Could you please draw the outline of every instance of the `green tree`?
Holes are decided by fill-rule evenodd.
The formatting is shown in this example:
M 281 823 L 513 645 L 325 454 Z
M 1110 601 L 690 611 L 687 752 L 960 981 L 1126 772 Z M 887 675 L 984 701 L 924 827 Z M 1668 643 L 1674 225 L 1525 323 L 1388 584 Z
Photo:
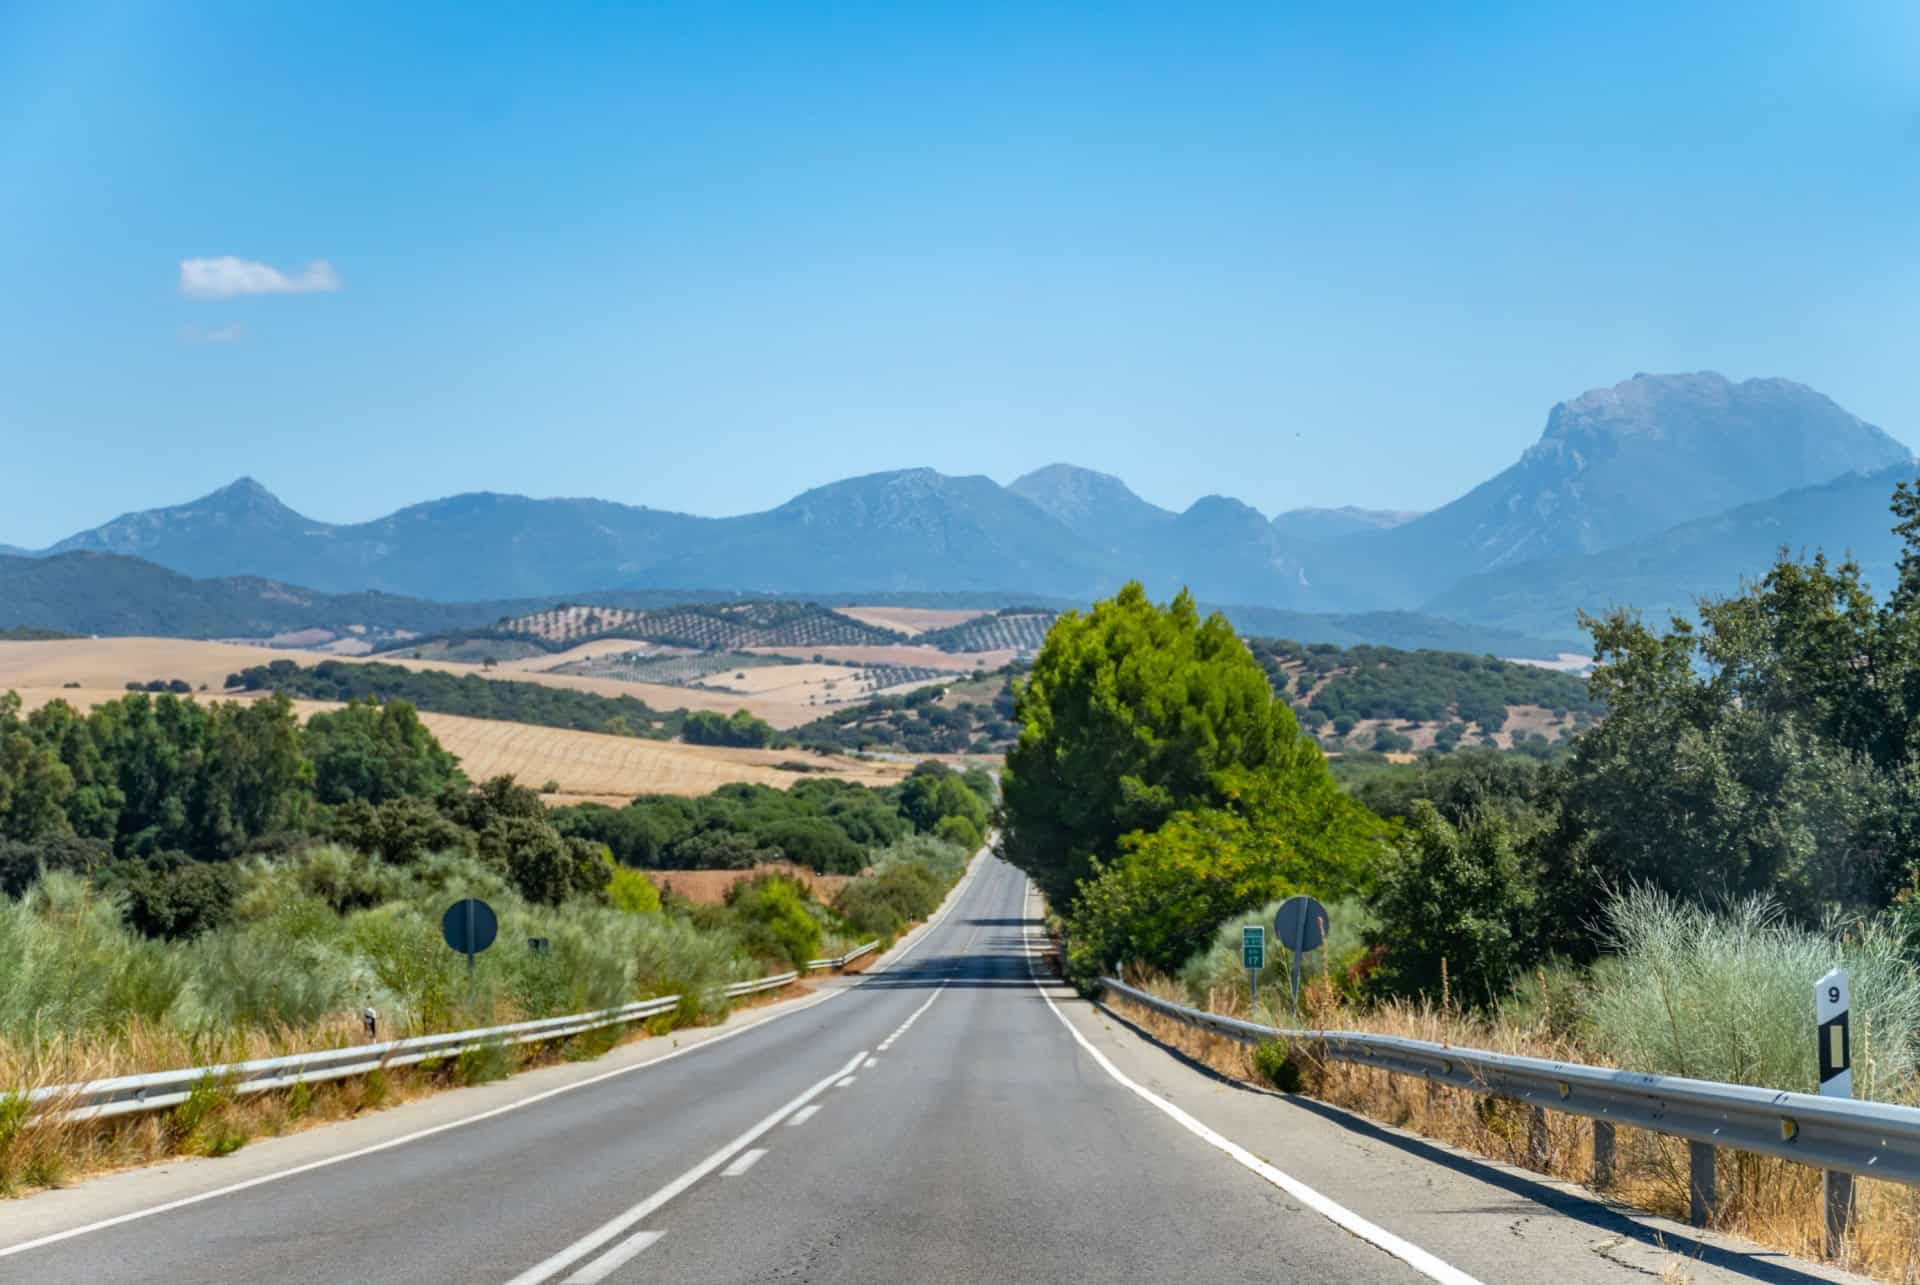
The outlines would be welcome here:
M 1264 672 L 1219 614 L 1202 620 L 1186 592 L 1161 609 L 1136 582 L 1085 614 L 1069 613 L 1057 619 L 1017 697 L 1018 716 L 1025 726 L 1002 775 L 1005 855 L 1032 877 L 1057 906 L 1067 908 L 1096 860 L 1115 857 L 1122 834 L 1154 831 L 1176 813 L 1223 803 L 1219 773 L 1235 766 L 1293 777 L 1326 773 L 1318 748 L 1301 736 L 1288 705 L 1274 697 Z
M 1076 981 L 1087 982 L 1106 966 L 1133 962 L 1171 971 L 1207 945 L 1218 926 L 1233 915 L 1299 891 L 1335 898 L 1366 888 L 1384 826 L 1335 786 L 1323 765 L 1305 764 L 1293 771 L 1233 769 L 1217 777 L 1224 805 L 1180 811 L 1156 829 L 1124 835 L 1118 859 L 1096 864 L 1096 876 L 1083 883 L 1069 926 L 1069 969 Z
M 982 843 L 982 836 L 979 830 L 965 815 L 949 815 L 942 818 L 934 828 L 935 837 L 960 846 L 970 853 L 976 852 Z
M 921 833 L 933 832 L 944 818 L 955 816 L 965 818 L 976 831 L 985 830 L 990 810 L 987 801 L 966 783 L 960 774 L 934 760 L 920 765 L 900 788 L 900 810 Z
M 1454 998 L 1474 1005 L 1489 1003 L 1505 993 L 1511 974 L 1536 958 L 1538 877 L 1521 835 L 1497 811 L 1472 814 L 1456 827 L 1425 799 L 1414 802 L 1410 824 L 1381 869 L 1369 903 L 1380 924 L 1372 944 L 1386 948 L 1376 983 L 1395 993 L 1440 996 L 1443 961 Z
M 461 780 L 455 756 L 442 749 L 410 703 L 396 699 L 382 704 L 368 696 L 334 712 L 314 714 L 306 725 L 307 751 L 313 763 L 315 794 L 322 803 L 340 804 L 357 798 L 376 805 L 402 797 L 434 797 Z
M 1811 919 L 1830 903 L 1862 907 L 1884 904 L 1911 871 L 1920 814 L 1905 731 L 1920 712 L 1920 674 L 1910 642 L 1916 628 L 1899 594 L 1878 608 L 1854 565 L 1782 558 L 1765 578 L 1739 595 L 1703 606 L 1698 627 L 1679 619 L 1662 635 L 1622 611 L 1588 622 L 1601 665 L 1591 683 L 1610 708 L 1610 717 L 1575 742 L 1560 789 L 1559 823 L 1544 845 L 1549 915 L 1560 948 L 1590 952 L 1590 927 L 1610 890 L 1648 886 L 1696 904 L 1751 895 L 1771 896 Z

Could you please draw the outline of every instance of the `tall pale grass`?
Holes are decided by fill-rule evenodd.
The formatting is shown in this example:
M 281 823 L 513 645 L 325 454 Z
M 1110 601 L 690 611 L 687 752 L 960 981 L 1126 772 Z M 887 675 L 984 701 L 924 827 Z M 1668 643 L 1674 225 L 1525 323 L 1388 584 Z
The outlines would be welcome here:
M 1844 965 L 1850 978 L 1854 1096 L 1874 1100 L 1906 1100 L 1912 1096 L 1920 1047 L 1920 976 L 1893 933 L 1876 921 L 1838 921 L 1819 932 L 1792 925 L 1765 899 L 1744 899 L 1713 913 L 1648 889 L 1615 897 L 1605 915 L 1612 954 L 1594 971 L 1589 1013 L 1591 1044 L 1608 1061 L 1637 1070 L 1807 1092 L 1817 1089 L 1813 983 L 1831 968 Z

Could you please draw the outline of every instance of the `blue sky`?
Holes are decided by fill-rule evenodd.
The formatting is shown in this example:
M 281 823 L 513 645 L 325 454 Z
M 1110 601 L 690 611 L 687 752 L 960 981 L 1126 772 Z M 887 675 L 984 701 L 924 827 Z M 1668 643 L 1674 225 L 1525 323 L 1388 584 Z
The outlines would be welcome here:
M 708 514 L 754 511 L 837 476 L 917 465 L 1002 479 L 1061 458 L 1112 472 L 1169 508 L 1220 491 L 1270 511 L 1311 503 L 1430 508 L 1503 467 L 1537 436 L 1552 403 L 1638 372 L 1704 369 L 1802 379 L 1911 444 L 1920 438 L 1920 7 L 1896 0 L 1844 4 L 1169 5 L 102 5 L 0 1 L 0 541 L 37 545 L 128 509 L 188 499 L 247 472 L 309 515 L 345 522 L 462 489 L 596 496 Z

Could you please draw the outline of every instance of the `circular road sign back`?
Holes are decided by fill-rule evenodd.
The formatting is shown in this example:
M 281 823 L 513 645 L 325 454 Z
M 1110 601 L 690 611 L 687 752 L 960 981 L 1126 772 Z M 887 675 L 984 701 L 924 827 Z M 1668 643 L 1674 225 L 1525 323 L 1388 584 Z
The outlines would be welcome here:
M 470 955 L 482 952 L 494 942 L 498 929 L 497 918 L 492 908 L 485 901 L 469 898 L 456 903 L 447 910 L 442 921 L 443 935 L 447 944 L 455 951 Z
M 1277 911 L 1274 921 L 1275 934 L 1280 944 L 1291 951 L 1303 954 L 1318 948 L 1324 940 L 1326 927 L 1329 921 L 1327 911 L 1323 904 L 1311 896 L 1297 895 L 1286 900 Z

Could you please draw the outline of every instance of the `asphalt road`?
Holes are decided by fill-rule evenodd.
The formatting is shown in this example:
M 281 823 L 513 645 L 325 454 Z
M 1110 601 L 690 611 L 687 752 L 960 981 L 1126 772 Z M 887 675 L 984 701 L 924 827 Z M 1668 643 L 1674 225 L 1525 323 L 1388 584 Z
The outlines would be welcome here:
M 988 857 L 939 923 L 883 970 L 662 1061 L 579 1077 L 539 1100 L 289 1176 L 258 1171 L 240 1191 L 163 1206 L 222 1184 L 218 1161 L 192 1162 L 169 1177 L 120 1176 L 111 1218 L 91 1220 L 82 1199 L 8 1231 L 9 1207 L 0 1204 L 0 1280 L 29 1282 L 734 1282 L 1317 1281 L 1644 1280 L 1667 1253 L 1470 1170 L 1456 1171 L 1284 1103 L 1213 1080 L 1031 974 L 1036 925 L 1023 877 Z M 1689 1279 L 1830 1280 L 1702 1245 L 1725 1260 L 1700 1263 Z M 1279 1183 L 1257 1157 L 1291 1150 L 1325 1170 L 1322 1187 Z M 1521 1203 L 1549 1234 L 1514 1231 L 1511 1201 Z M 141 1203 L 141 1181 L 172 1184 Z

